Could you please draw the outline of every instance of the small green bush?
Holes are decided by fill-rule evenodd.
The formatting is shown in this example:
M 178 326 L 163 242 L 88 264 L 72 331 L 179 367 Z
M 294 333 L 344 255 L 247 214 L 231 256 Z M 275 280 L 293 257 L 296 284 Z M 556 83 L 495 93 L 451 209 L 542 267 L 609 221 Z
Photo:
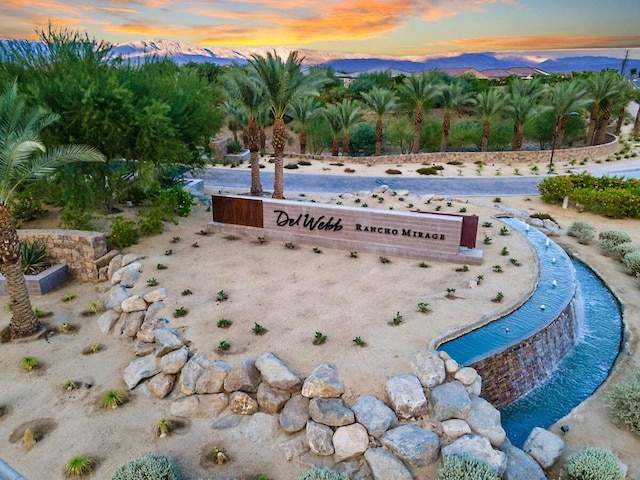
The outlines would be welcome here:
M 596 234 L 595 228 L 586 222 L 582 221 L 576 221 L 571 224 L 566 234 L 577 239 L 580 244 L 588 244 L 595 238 Z
M 444 168 L 441 166 L 430 166 L 428 167 L 423 167 L 416 170 L 417 173 L 421 175 L 438 175 L 438 172 Z
M 138 243 L 139 237 L 139 232 L 136 223 L 121 216 L 116 216 L 111 223 L 111 233 L 108 238 L 108 242 L 110 246 L 117 249 L 121 249 Z
M 76 230 L 82 230 L 89 231 L 94 230 L 92 212 L 85 209 L 73 209 L 66 206 L 60 213 L 60 225 L 62 228 Z
M 500 476 L 497 473 L 488 463 L 466 456 L 462 456 L 450 455 L 445 458 L 443 466 L 438 470 L 439 480 L 500 480 Z
M 628 254 L 639 249 L 632 242 L 623 242 L 625 243 L 618 244 L 614 246 L 610 249 L 614 257 L 615 257 L 621 261 Z
M 12 216 L 17 225 L 20 226 L 22 222 L 36 219 L 42 217 L 46 211 L 41 206 L 41 201 L 28 191 L 19 193 L 9 200 L 9 204 Z
M 628 253 L 622 258 L 622 262 L 625 266 L 629 274 L 636 276 L 640 273 L 640 250 L 636 249 Z
M 567 461 L 562 470 L 561 475 L 561 480 L 624 480 L 625 476 L 619 464 L 617 457 L 609 450 L 597 448 L 587 448 L 570 456 Z
M 149 454 L 129 462 L 118 468 L 111 480 L 181 480 L 181 477 L 172 458 L 167 456 L 160 456 Z
M 142 235 L 154 235 L 162 233 L 164 229 L 164 214 L 159 207 L 153 207 L 148 209 L 139 211 L 138 216 L 139 214 L 138 226 L 139 230 Z
M 326 468 L 312 468 L 304 473 L 298 480 L 349 480 L 349 476 L 345 473 L 340 473 L 330 469 Z
M 611 412 L 615 424 L 619 427 L 630 431 L 640 436 L 640 372 L 636 372 L 633 378 L 629 381 L 616 384 L 606 391 L 606 395 L 610 403 Z
M 615 255 L 614 248 L 618 245 L 623 243 L 627 243 L 631 242 L 631 237 L 627 232 L 619 230 L 612 229 L 603 231 L 598 235 L 599 241 L 599 245 L 601 250 L 604 255 L 612 256 Z

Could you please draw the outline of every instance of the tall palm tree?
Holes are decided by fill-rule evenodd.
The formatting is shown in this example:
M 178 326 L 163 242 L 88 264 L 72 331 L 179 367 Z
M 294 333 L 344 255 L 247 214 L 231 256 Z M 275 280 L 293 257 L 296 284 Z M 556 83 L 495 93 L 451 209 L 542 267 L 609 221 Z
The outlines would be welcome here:
M 397 97 L 393 91 L 376 86 L 368 92 L 363 92 L 362 97 L 364 102 L 373 112 L 376 116 L 376 129 L 375 152 L 375 156 L 380 156 L 382 151 L 383 129 L 383 117 L 395 109 Z
M 307 96 L 292 103 L 289 113 L 300 125 L 299 141 L 300 147 L 300 154 L 304 155 L 306 153 L 307 137 L 307 127 L 310 121 L 313 120 L 318 113 L 322 106 L 318 98 L 310 96 Z
M 626 108 L 630 101 L 632 100 L 636 90 L 632 83 L 625 77 L 621 75 L 620 80 L 620 89 L 616 98 L 615 104 L 618 106 L 618 115 L 614 133 L 619 136 L 621 132 L 622 124 L 624 119 Z
M 491 120 L 505 108 L 505 95 L 502 89 L 494 87 L 478 93 L 471 101 L 475 113 L 483 119 L 483 125 L 481 147 L 481 151 L 485 153 L 488 149 L 491 123 Z
M 58 116 L 48 113 L 42 108 L 28 109 L 25 102 L 18 94 L 17 84 L 13 82 L 0 97 L 0 268 L 6 279 L 9 296 L 12 306 L 12 318 L 10 322 L 10 330 L 12 338 L 19 338 L 32 335 L 40 329 L 40 323 L 33 312 L 21 264 L 21 249 L 16 226 L 7 203 L 18 188 L 33 180 L 51 175 L 57 167 L 73 162 L 96 161 L 105 161 L 104 155 L 90 147 L 77 145 L 59 146 L 47 151 L 40 138 L 41 131 L 57 120 Z
M 414 111 L 414 137 L 412 153 L 417 154 L 420 148 L 420 136 L 422 123 L 424 115 L 424 110 L 428 105 L 438 94 L 438 87 L 432 72 L 424 72 L 420 75 L 413 75 L 405 78 L 404 82 L 399 87 L 399 92 L 403 99 Z
M 439 99 L 441 100 L 444 111 L 443 119 L 440 152 L 446 152 L 447 148 L 447 144 L 451 126 L 451 119 L 453 111 L 466 106 L 470 105 L 470 95 L 464 91 L 463 85 L 458 82 L 454 82 L 443 86 L 440 90 Z
M 512 119 L 514 123 L 514 130 L 512 142 L 512 151 L 518 151 L 522 148 L 523 138 L 524 124 L 542 111 L 538 104 L 538 100 L 541 94 L 538 80 L 524 80 L 517 78 L 511 82 L 509 90 L 509 96 L 506 111 Z
M 555 119 L 552 142 L 552 151 L 562 146 L 564 137 L 568 122 L 568 116 L 574 112 L 578 113 L 584 111 L 589 102 L 585 85 L 581 80 L 577 79 L 556 83 L 551 86 L 548 92 L 548 99 L 551 110 L 554 114 Z
M 283 159 L 286 137 L 284 117 L 289 110 L 291 105 L 299 98 L 318 94 L 316 87 L 318 87 L 322 81 L 319 76 L 311 74 L 306 75 L 302 73 L 301 68 L 302 59 L 298 57 L 298 51 L 292 51 L 284 63 L 277 53 L 269 52 L 266 57 L 254 54 L 249 61 L 250 66 L 263 89 L 272 114 L 274 119 L 272 144 L 274 149 L 275 165 L 273 198 L 284 198 L 284 176 Z
M 351 130 L 356 124 L 360 122 L 362 118 L 360 110 L 360 107 L 356 101 L 344 99 L 337 105 L 337 109 L 339 121 L 343 138 L 342 139 L 342 153 L 343 157 L 348 157 L 350 153 L 350 142 L 349 135 Z
M 588 129 L 585 141 L 585 146 L 592 146 L 597 142 L 598 130 L 602 130 L 602 123 L 608 123 L 611 113 L 612 104 L 611 97 L 617 93 L 617 85 L 618 73 L 609 71 L 605 71 L 592 74 L 587 81 L 587 87 L 592 104 L 590 112 Z
M 327 122 L 332 134 L 332 156 L 338 156 L 339 153 L 340 143 L 339 137 L 342 129 L 340 118 L 340 114 L 338 110 L 338 105 L 332 103 L 325 106 L 322 112 L 323 116 Z
M 633 132 L 633 136 L 636 140 L 640 138 L 640 108 L 637 108 L 634 123 Z M 636 104 L 640 104 L 640 89 L 635 89 L 632 99 Z
M 246 112 L 238 102 L 233 99 L 224 101 L 222 105 L 228 116 L 229 120 L 229 127 L 232 133 L 233 139 L 234 142 L 238 142 L 238 130 L 242 129 L 243 125 L 244 125 L 247 118 Z

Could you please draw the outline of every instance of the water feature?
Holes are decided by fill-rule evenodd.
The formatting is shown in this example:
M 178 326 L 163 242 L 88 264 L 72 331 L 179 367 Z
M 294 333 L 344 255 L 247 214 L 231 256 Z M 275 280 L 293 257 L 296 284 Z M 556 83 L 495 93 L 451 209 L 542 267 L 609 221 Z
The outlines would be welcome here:
M 519 380 L 517 374 L 509 379 L 513 382 L 521 382 L 523 375 L 535 374 L 536 380 L 527 393 L 503 409 L 502 420 L 508 436 L 514 445 L 520 447 L 534 426 L 548 427 L 593 393 L 606 378 L 619 351 L 622 333 L 621 312 L 616 299 L 592 270 L 576 260 L 569 258 L 564 250 L 535 229 L 530 229 L 516 219 L 505 219 L 505 223 L 526 233 L 539 256 L 540 278 L 535 291 L 528 301 L 518 309 L 502 318 L 439 346 L 459 362 L 465 364 L 488 362 L 500 352 L 511 350 L 516 352 L 516 368 L 521 370 Z M 571 302 L 572 313 L 567 320 L 551 325 L 558 316 L 566 315 L 566 307 Z M 533 336 L 539 337 L 532 350 L 522 349 Z M 548 338 L 541 339 L 540 329 L 546 329 Z M 567 353 L 561 358 L 556 352 L 561 348 Z M 504 365 L 498 365 L 497 370 L 510 369 Z M 528 365 L 530 359 L 533 369 Z

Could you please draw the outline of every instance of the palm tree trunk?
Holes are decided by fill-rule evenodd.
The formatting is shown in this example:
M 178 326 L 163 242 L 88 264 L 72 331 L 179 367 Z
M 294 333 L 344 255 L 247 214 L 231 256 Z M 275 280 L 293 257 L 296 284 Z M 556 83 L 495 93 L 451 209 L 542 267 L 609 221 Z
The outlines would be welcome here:
M 598 145 L 605 143 L 605 137 L 607 130 L 612 111 L 613 106 L 611 102 L 607 102 L 605 107 L 598 119 L 595 135 L 595 144 Z
M 635 119 L 634 123 L 633 134 L 635 139 L 636 139 L 640 138 L 640 108 L 638 108 Z
M 0 204 L 0 263 L 2 271 L 6 279 L 7 289 L 12 307 L 12 318 L 10 322 L 11 338 L 20 338 L 32 335 L 40 329 L 40 324 L 32 309 L 25 279 L 22 269 L 20 244 L 15 224 L 10 211 L 5 205 Z
M 523 137 L 523 131 L 521 126 L 515 125 L 514 128 L 514 132 L 512 146 L 512 151 L 520 151 L 521 147 L 522 147 Z
M 451 120 L 451 113 L 447 110 L 444 114 L 442 128 L 441 142 L 440 151 L 445 152 L 447 151 L 447 147 L 448 137 L 450 132 Z
M 423 118 L 423 109 L 422 105 L 417 105 L 415 115 L 414 132 L 414 136 L 412 152 L 413 154 L 417 154 L 420 149 L 420 142 L 421 126 Z
M 625 111 L 625 106 L 623 103 L 620 107 L 618 114 L 617 122 L 616 123 L 615 134 L 619 136 L 621 132 L 622 122 L 623 124 Z
M 594 134 L 599 113 L 599 102 L 595 102 L 590 112 L 589 124 L 585 141 L 585 146 L 589 147 L 593 145 L 594 141 Z
M 274 169 L 274 190 L 271 198 L 284 199 L 283 163 L 283 159 L 285 143 L 285 125 L 282 117 L 277 117 L 274 122 L 273 131 L 272 145 L 274 149 L 274 156 L 275 160 Z
M 307 136 L 307 132 L 306 128 L 302 127 L 300 131 L 299 137 L 300 149 L 300 154 L 304 155 L 306 154 Z
M 383 126 L 382 119 L 378 118 L 376 125 L 376 129 L 375 152 L 375 156 L 379 156 L 381 155 L 381 151 L 383 134 Z
M 567 115 L 561 115 L 558 120 L 558 128 L 556 137 L 555 142 L 555 148 L 557 149 L 562 147 L 564 141 L 564 137 L 568 123 L 568 119 Z
M 260 127 L 260 149 L 265 149 L 266 151 L 266 132 L 264 127 Z
M 333 137 L 332 144 L 332 156 L 338 156 L 339 152 L 339 141 L 338 137 L 334 135 Z
M 350 154 L 349 147 L 350 149 L 349 138 L 349 133 L 350 132 L 346 131 L 343 133 L 342 146 L 342 153 L 343 157 L 348 157 Z
M 483 123 L 483 131 L 482 138 L 481 151 L 485 153 L 488 149 L 489 138 L 490 132 L 490 121 L 487 117 Z
M 250 159 L 251 171 L 251 195 L 256 196 L 263 196 L 263 190 L 260 179 L 259 156 L 259 129 L 255 118 L 250 118 L 247 133 L 247 142 L 251 155 Z

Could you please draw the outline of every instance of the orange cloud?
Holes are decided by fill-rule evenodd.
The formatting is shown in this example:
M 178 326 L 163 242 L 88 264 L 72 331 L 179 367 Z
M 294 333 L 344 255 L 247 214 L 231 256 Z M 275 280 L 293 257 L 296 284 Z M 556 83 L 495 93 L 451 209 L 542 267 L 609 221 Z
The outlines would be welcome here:
M 464 50 L 486 51 L 491 50 L 542 50 L 565 49 L 602 48 L 633 48 L 640 47 L 640 35 L 632 36 L 590 36 L 560 35 L 554 36 L 542 35 L 535 36 L 493 37 L 456 40 L 449 43 Z

